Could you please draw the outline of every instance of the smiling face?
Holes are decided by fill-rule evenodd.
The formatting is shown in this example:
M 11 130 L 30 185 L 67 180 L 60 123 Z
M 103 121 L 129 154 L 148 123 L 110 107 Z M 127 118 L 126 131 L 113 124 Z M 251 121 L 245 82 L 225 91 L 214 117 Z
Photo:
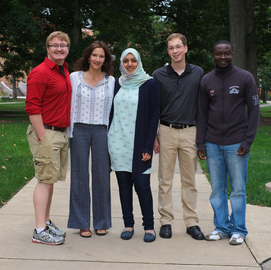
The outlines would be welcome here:
M 232 56 L 233 54 L 231 46 L 227 44 L 219 44 L 214 48 L 213 55 L 214 61 L 217 67 L 221 69 L 224 69 L 231 65 L 232 61 Z
M 123 65 L 127 72 L 130 74 L 134 73 L 138 66 L 138 62 L 137 60 L 132 53 L 128 53 L 130 54 L 127 54 L 125 58 L 123 60 Z
M 179 38 L 175 38 L 168 41 L 168 46 L 167 50 L 170 57 L 172 61 L 172 63 L 176 63 L 185 62 L 185 55 L 188 50 L 188 48 L 186 44 L 184 47 L 182 40 Z
M 58 38 L 59 37 L 54 37 L 49 43 L 49 44 L 47 47 L 47 55 L 50 60 L 59 65 L 63 65 L 64 62 L 69 52 L 69 47 L 67 42 Z
M 96 70 L 98 69 L 102 69 L 102 65 L 104 64 L 105 60 L 105 53 L 103 49 L 104 48 L 95 48 L 92 52 L 89 58 L 89 68 L 92 68 Z

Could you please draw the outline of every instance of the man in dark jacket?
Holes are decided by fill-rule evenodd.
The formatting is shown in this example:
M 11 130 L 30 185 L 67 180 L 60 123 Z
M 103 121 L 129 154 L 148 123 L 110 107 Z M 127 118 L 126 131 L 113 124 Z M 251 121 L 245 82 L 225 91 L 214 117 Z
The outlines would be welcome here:
M 256 83 L 252 75 L 248 72 L 233 65 L 232 60 L 233 51 L 231 43 L 225 40 L 220 40 L 213 45 L 213 56 L 216 68 L 202 78 L 198 98 L 197 131 L 197 135 L 198 155 L 200 159 L 207 159 L 207 166 L 210 174 L 212 191 L 210 201 L 214 211 L 214 220 L 215 230 L 204 238 L 211 241 L 219 240 L 223 238 L 230 238 L 229 243 L 233 245 L 238 245 L 243 243 L 247 233 L 245 221 L 246 205 L 246 187 L 248 162 L 250 147 L 256 135 L 259 119 L 259 102 Z M 229 219 L 229 214 L 227 196 L 227 181 L 229 175 L 231 190 L 230 200 L 231 204 L 232 212 Z

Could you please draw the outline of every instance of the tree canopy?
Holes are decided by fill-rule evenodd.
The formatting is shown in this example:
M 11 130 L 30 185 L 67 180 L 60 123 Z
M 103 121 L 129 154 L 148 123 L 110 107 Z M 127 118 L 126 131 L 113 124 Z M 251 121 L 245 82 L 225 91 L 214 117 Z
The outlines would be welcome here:
M 7 0 L 2 0 L 0 6 L 0 18 L 1 16 L 0 25 L 2 30 L 0 34 L 0 57 L 4 60 L 1 66 L 0 73 L 0 77 L 13 73 L 17 77 L 22 77 L 23 75 L 22 71 L 28 71 L 31 67 L 31 63 L 35 64 L 35 59 L 40 56 L 40 51 L 39 47 L 41 46 L 40 37 L 42 34 L 42 30 L 39 25 L 39 24 L 31 15 L 27 7 Z
M 28 73 L 30 69 L 42 62 L 46 53 L 45 46 L 46 37 L 53 31 L 60 30 L 68 33 L 71 39 L 71 49 L 67 61 L 72 72 L 73 63 L 82 55 L 84 49 L 95 39 L 102 40 L 108 44 L 112 53 L 116 55 L 115 70 L 116 76 L 118 76 L 119 58 L 122 51 L 128 47 L 134 47 L 140 52 L 145 70 L 150 74 L 156 69 L 170 61 L 165 44 L 166 37 L 172 32 L 180 32 L 187 36 L 188 42 L 187 60 L 192 63 L 201 66 L 206 73 L 214 68 L 211 52 L 212 45 L 219 39 L 230 39 L 230 6 L 231 0 L 167 0 L 163 1 L 157 0 L 136 0 L 132 1 L 126 0 L 47 0 L 2 0 L 0 4 L 0 57 L 4 59 L 0 69 L 0 76 L 8 75 L 14 73 L 16 78 L 22 76 L 21 71 Z M 270 32 L 271 16 L 270 12 L 271 0 L 262 1 L 258 0 L 242 1 L 244 9 L 253 6 L 253 13 L 247 16 L 255 18 L 255 28 L 252 32 L 255 38 L 255 48 L 250 48 L 251 41 L 247 42 L 244 49 L 257 54 L 257 65 L 262 66 L 266 65 L 271 51 Z M 94 37 L 82 36 L 81 29 L 85 27 L 90 28 L 94 31 Z M 248 37 L 250 29 L 246 29 Z

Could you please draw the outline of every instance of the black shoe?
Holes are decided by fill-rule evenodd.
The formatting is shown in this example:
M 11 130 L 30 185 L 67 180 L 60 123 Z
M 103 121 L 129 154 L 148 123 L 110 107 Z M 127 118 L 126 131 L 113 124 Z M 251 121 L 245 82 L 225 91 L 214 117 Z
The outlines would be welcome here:
M 197 240 L 204 240 L 205 238 L 204 234 L 202 233 L 200 228 L 198 227 L 200 226 L 192 226 L 188 228 L 187 229 L 187 233 L 191 235 L 191 237 Z
M 159 232 L 160 237 L 165 238 L 171 238 L 172 236 L 172 234 L 171 225 L 169 224 L 165 225 L 162 225 L 160 228 L 160 234 Z

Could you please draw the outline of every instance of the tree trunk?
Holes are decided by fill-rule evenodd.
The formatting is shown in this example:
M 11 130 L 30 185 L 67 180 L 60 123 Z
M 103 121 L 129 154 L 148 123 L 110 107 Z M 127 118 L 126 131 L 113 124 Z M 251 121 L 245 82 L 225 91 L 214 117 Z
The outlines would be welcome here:
M 74 0 L 75 13 L 74 16 L 74 44 L 80 43 L 79 42 L 81 39 L 81 25 L 79 21 L 80 13 L 80 8 L 79 3 L 78 1 L 80 0 Z
M 12 77 L 12 81 L 13 95 L 13 99 L 17 99 L 17 95 L 16 84 L 16 80 L 14 72 L 11 73 Z M 13 61 L 14 53 L 14 51 L 12 51 L 11 54 L 11 61 Z
M 254 7 L 254 0 L 246 0 L 245 4 L 246 24 L 246 70 L 247 70 L 252 73 L 253 77 L 257 83 L 257 66 L 256 47 L 255 28 Z
M 245 14 L 244 1 L 246 0 L 228 0 L 229 8 L 229 16 L 230 36 L 230 40 L 233 45 L 234 54 L 233 57 L 233 63 L 237 66 L 244 69 L 246 68 L 246 41 L 245 36 L 246 32 L 245 25 Z
M 176 20 L 178 31 L 178 33 L 180 33 L 184 35 L 186 35 L 186 19 L 184 17 L 178 16 Z
M 176 12 L 175 16 L 175 21 L 177 25 L 178 33 L 180 33 L 186 36 L 187 34 L 187 23 L 188 5 L 186 0 L 177 0 L 179 1 L 175 1 L 175 12 Z
M 17 99 L 17 95 L 16 82 L 15 76 L 13 72 L 12 73 L 12 80 L 13 94 L 13 99 Z

